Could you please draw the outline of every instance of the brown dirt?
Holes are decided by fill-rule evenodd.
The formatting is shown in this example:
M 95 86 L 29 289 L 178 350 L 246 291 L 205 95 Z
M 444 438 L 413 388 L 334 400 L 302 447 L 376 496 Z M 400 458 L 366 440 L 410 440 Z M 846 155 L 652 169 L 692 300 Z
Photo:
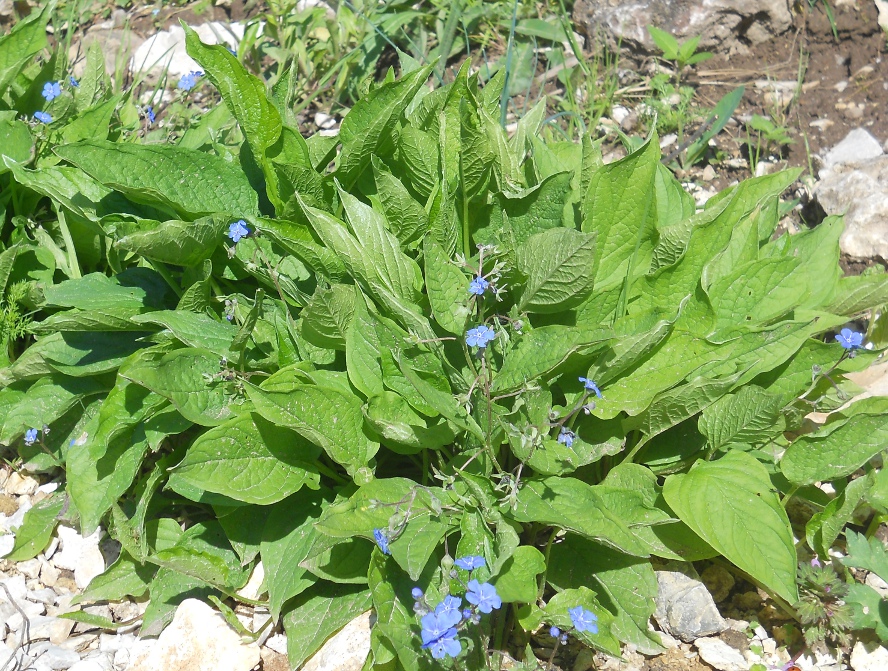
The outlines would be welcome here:
M 785 152 L 786 165 L 809 169 L 809 158 L 834 146 L 851 130 L 858 127 L 865 128 L 882 142 L 888 140 L 888 57 L 886 53 L 886 37 L 877 24 L 877 12 L 873 2 L 860 2 L 858 7 L 844 5 L 833 8 L 838 37 L 837 41 L 821 3 L 796 15 L 794 28 L 785 35 L 755 46 L 746 55 L 717 56 L 703 65 L 695 78 L 700 95 L 712 104 L 734 87 L 745 83 L 746 91 L 735 116 L 758 114 L 773 116 L 790 128 L 795 141 Z M 801 72 L 802 91 L 786 108 L 766 101 L 766 90 L 756 86 L 756 80 L 797 81 Z M 735 148 L 745 140 L 745 130 L 735 127 L 720 138 L 719 145 L 724 145 L 731 135 Z M 840 91 L 843 81 L 846 87 Z
M 4 494 L 0 494 L 0 513 L 10 516 L 14 514 L 18 509 L 18 503 L 14 497 Z

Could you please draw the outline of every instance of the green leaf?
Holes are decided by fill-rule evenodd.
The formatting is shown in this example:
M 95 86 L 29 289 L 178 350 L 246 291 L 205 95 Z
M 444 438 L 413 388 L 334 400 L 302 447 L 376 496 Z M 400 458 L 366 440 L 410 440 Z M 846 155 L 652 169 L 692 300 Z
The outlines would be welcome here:
M 888 640 L 888 600 L 884 599 L 877 591 L 868 585 L 857 583 L 849 585 L 848 593 L 843 600 L 852 608 L 853 629 L 873 629 L 878 637 L 883 641 Z
M 847 316 L 851 316 L 883 304 L 888 303 L 888 273 L 873 273 L 839 278 L 836 295 L 827 309 L 831 313 Z
M 503 564 L 497 576 L 490 581 L 496 589 L 498 594 L 504 603 L 532 603 L 536 600 L 538 593 L 538 585 L 537 576 L 546 570 L 546 562 L 542 553 L 536 548 L 529 546 L 519 546 L 514 552 Z
M 239 559 L 231 547 L 221 526 L 217 521 L 197 522 L 190 527 L 169 547 L 161 549 L 147 557 L 148 561 L 162 567 L 199 579 L 228 590 L 235 590 L 243 587 L 249 577 L 250 569 L 242 567 Z
M 166 207 L 184 217 L 194 219 L 217 212 L 226 212 L 236 216 L 254 216 L 258 214 L 258 198 L 240 167 L 214 155 L 169 145 L 142 145 L 92 140 L 57 147 L 53 150 L 61 158 L 72 163 L 101 183 L 122 193 L 135 202 Z
M 423 511 L 416 515 L 412 516 L 397 538 L 390 542 L 391 555 L 395 560 L 407 573 L 411 580 L 417 580 L 424 570 L 430 559 L 448 530 L 448 524 L 438 515 L 434 514 L 430 511 Z
M 849 567 L 865 569 L 874 573 L 884 580 L 888 579 L 888 553 L 880 540 L 875 537 L 867 539 L 864 535 L 849 529 L 846 533 L 847 547 L 847 556 L 840 560 L 842 564 Z
M 325 537 L 317 537 L 314 544 L 309 553 L 309 557 L 301 562 L 300 566 L 322 580 L 343 584 L 367 584 L 367 568 L 374 545 L 366 540 L 358 537 L 338 541 Z
M 803 485 L 821 481 L 830 481 L 850 474 L 883 450 L 888 439 L 888 419 L 885 399 L 871 398 L 851 405 L 845 413 L 835 415 L 832 421 L 816 432 L 799 437 L 787 449 L 780 462 L 781 471 L 793 483 Z
M 425 449 L 437 449 L 452 442 L 456 434 L 445 421 L 430 426 L 422 416 L 415 412 L 404 398 L 395 392 L 383 391 L 380 395 L 369 398 L 364 410 L 366 420 L 380 436 L 384 445 L 393 451 L 402 454 L 418 454 Z
M 647 29 L 654 42 L 663 53 L 663 57 L 668 60 L 674 60 L 678 57 L 679 49 L 679 43 L 673 35 L 650 24 Z
M 47 46 L 46 25 L 49 18 L 55 7 L 55 3 L 49 2 L 38 12 L 34 11 L 28 16 L 14 23 L 10 32 L 0 38 L 0 95 L 4 95 L 8 86 L 13 82 L 21 70 L 28 61 Z
M 595 236 L 564 228 L 555 228 L 532 235 L 518 251 L 518 268 L 527 278 L 518 306 L 519 310 L 544 313 L 557 312 L 576 306 L 589 295 L 595 275 Z
M 115 622 L 108 618 L 102 616 L 81 611 L 74 611 L 61 614 L 57 617 L 88 625 L 87 629 L 97 628 L 108 630 L 115 630 L 127 626 L 128 623 L 120 622 Z
M 321 514 L 325 496 L 323 492 L 304 489 L 293 496 L 272 506 L 262 532 L 260 552 L 266 575 L 266 582 L 269 593 L 269 607 L 273 618 L 277 619 L 285 602 L 309 588 L 316 582 L 316 578 L 300 565 L 308 556 L 318 536 L 314 526 Z
M 162 326 L 170 330 L 177 339 L 187 346 L 206 349 L 220 356 L 229 356 L 229 348 L 237 331 L 236 327 L 226 322 L 220 322 L 203 313 L 198 313 L 179 310 L 161 310 L 135 316 L 131 319 L 138 324 L 152 323 Z
M 8 561 L 24 561 L 34 558 L 44 550 L 48 544 L 58 523 L 58 518 L 65 501 L 64 495 L 58 493 L 37 503 L 25 513 L 22 525 L 16 531 L 14 546 L 4 558 Z
M 0 157 L 6 157 L 16 163 L 27 164 L 34 158 L 34 142 L 27 124 L 17 120 L 13 118 L 0 118 L 0 148 Z M 0 175 L 8 171 L 6 165 L 0 160 Z
M 200 598 L 207 599 L 210 594 L 216 594 L 215 590 L 204 581 L 189 575 L 183 574 L 171 569 L 160 568 L 151 583 L 150 590 L 150 600 L 143 616 L 143 621 L 140 636 L 157 636 L 173 619 L 176 609 L 181 602 L 189 598 Z
M 618 655 L 620 650 L 620 643 L 613 635 L 611 630 L 614 618 L 600 603 L 596 593 L 587 587 L 583 586 L 576 589 L 567 589 L 552 597 L 543 609 L 531 610 L 537 616 L 532 623 L 521 622 L 527 630 L 527 624 L 531 624 L 530 631 L 543 622 L 557 626 L 564 631 L 572 631 L 579 640 L 594 648 L 608 653 L 613 656 Z M 591 631 L 577 632 L 573 629 L 572 621 L 568 613 L 569 609 L 580 606 L 594 614 L 597 618 L 598 631 L 594 635 Z
M 504 193 L 498 194 L 499 204 L 505 214 L 517 244 L 523 244 L 534 234 L 562 226 L 565 199 L 570 189 L 571 172 L 560 172 L 544 179 L 540 184 L 517 197 L 511 197 Z
M 743 452 L 730 452 L 720 460 L 712 462 L 698 461 L 687 474 L 673 474 L 666 479 L 663 494 L 668 504 L 691 529 L 738 567 L 785 600 L 795 604 L 798 598 L 795 576 L 797 560 L 792 531 L 786 513 L 772 487 L 768 473 L 764 466 L 753 457 Z
M 424 241 L 425 279 L 428 298 L 436 321 L 446 331 L 461 336 L 464 332 L 469 314 L 468 301 L 468 281 L 465 275 L 447 256 L 443 248 L 428 235 Z
M 344 466 L 350 474 L 367 465 L 380 446 L 364 434 L 362 404 L 358 397 L 333 388 L 294 383 L 289 383 L 279 390 L 271 388 L 267 385 L 260 389 L 249 384 L 246 388 L 248 397 L 254 403 L 257 412 L 271 422 L 293 429 L 322 448 L 335 461 Z
M 655 600 L 658 594 L 658 584 L 653 568 L 649 562 L 632 557 L 569 533 L 563 541 L 552 545 L 546 580 L 559 591 L 587 586 L 596 590 L 602 603 L 610 610 L 616 612 L 616 617 L 611 627 L 613 634 L 619 639 L 636 645 L 646 654 L 655 654 L 663 650 L 656 635 L 649 631 L 647 624 L 655 609 Z
M 208 350 L 197 348 L 183 348 L 151 360 L 145 360 L 129 368 L 122 374 L 128 379 L 153 391 L 171 401 L 185 418 L 202 426 L 218 426 L 236 414 L 233 408 L 239 401 L 233 398 L 228 386 L 218 375 L 220 368 L 220 356 Z
M 830 549 L 847 524 L 851 521 L 858 506 L 864 501 L 874 484 L 876 474 L 872 472 L 864 476 L 851 481 L 834 499 L 829 502 L 823 510 L 815 514 L 807 523 L 805 531 L 809 547 L 813 549 L 817 555 L 828 557 Z
M 224 232 L 232 221 L 232 217 L 213 215 L 190 221 L 171 220 L 162 222 L 150 229 L 136 230 L 117 239 L 116 244 L 121 248 L 152 260 L 186 267 L 199 265 L 203 261 L 209 258 L 224 239 Z
M 381 157 L 390 151 L 395 128 L 404 110 L 427 79 L 433 68 L 429 65 L 408 74 L 397 81 L 383 84 L 357 102 L 343 121 L 339 132 L 342 148 L 335 175 L 346 187 L 350 187 L 369 163 L 373 153 Z
M 116 561 L 101 574 L 92 579 L 84 592 L 72 598 L 72 605 L 83 602 L 108 601 L 118 601 L 127 596 L 139 598 L 145 594 L 157 570 L 152 564 L 141 565 L 123 550 Z
M 217 493 L 248 503 L 267 505 L 282 500 L 305 486 L 315 489 L 319 486 L 320 476 L 314 464 L 320 451 L 295 432 L 275 426 L 257 415 L 251 414 L 234 418 L 202 434 L 189 448 L 184 459 L 172 469 L 170 480 L 181 478 L 200 489 Z
M 352 285 L 335 284 L 328 288 L 318 288 L 310 301 L 301 312 L 301 334 L 309 342 L 319 347 L 342 350 L 346 350 L 346 338 L 355 308 L 355 289 Z
M 298 668 L 331 636 L 359 615 L 371 608 L 372 604 L 370 592 L 366 587 L 356 588 L 352 586 L 327 583 L 321 583 L 308 591 L 304 592 L 295 599 L 283 618 L 284 627 L 287 637 L 288 656 L 291 668 Z
M 635 152 L 620 160 L 602 167 L 593 174 L 584 202 L 583 232 L 596 234 L 596 264 L 595 283 L 600 289 L 621 282 L 631 266 L 634 274 L 646 271 L 651 257 L 655 233 L 656 207 L 654 186 L 659 164 L 660 152 L 657 140 L 650 140 Z
M 573 353 L 583 350 L 591 350 L 603 343 L 613 336 L 611 329 L 599 329 L 553 325 L 534 329 L 520 336 L 517 346 L 509 352 L 503 365 L 494 378 L 491 391 L 498 392 L 514 390 L 529 381 L 538 379 L 553 371 Z
M 412 197 L 401 181 L 390 172 L 385 164 L 380 161 L 374 155 L 373 160 L 374 175 L 377 194 L 386 218 L 395 234 L 402 245 L 409 243 L 425 234 L 429 226 L 429 217 L 422 205 Z
M 558 526 L 635 556 L 648 557 L 648 553 L 617 514 L 607 508 L 595 487 L 573 478 L 563 477 L 552 477 L 529 481 L 519 490 L 517 508 L 509 515 L 519 522 L 538 522 Z
M 46 287 L 43 294 L 46 304 L 51 306 L 76 308 L 84 310 L 121 309 L 164 308 L 164 293 L 156 292 L 149 284 L 138 282 L 139 278 L 127 271 L 111 278 L 99 273 L 92 273 L 74 280 L 68 280 Z
M 753 443 L 762 442 L 783 430 L 778 420 L 784 404 L 779 396 L 770 393 L 755 385 L 746 385 L 736 392 L 722 397 L 703 411 L 698 423 L 698 427 L 701 433 L 706 436 L 711 446 L 717 449 L 732 443 Z

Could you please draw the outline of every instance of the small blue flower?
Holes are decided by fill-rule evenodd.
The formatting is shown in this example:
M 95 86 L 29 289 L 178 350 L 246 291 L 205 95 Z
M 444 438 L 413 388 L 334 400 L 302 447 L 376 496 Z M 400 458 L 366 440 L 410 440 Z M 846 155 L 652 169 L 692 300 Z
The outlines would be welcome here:
M 190 91 L 197 84 L 197 80 L 205 74 L 201 71 L 192 71 L 182 76 L 177 84 L 177 88 L 181 90 Z
M 373 530 L 373 535 L 376 543 L 383 554 L 390 555 L 389 540 L 385 532 L 381 529 L 378 528 Z
M 237 57 L 237 50 L 230 47 L 226 46 L 227 50 L 235 57 Z
M 79 88 L 80 84 L 79 83 L 73 76 L 69 76 L 69 82 L 71 86 L 75 88 Z
M 33 118 L 38 121 L 42 123 L 47 124 L 52 123 L 53 120 L 50 114 L 42 111 L 38 111 L 34 113 Z
M 569 448 L 571 448 L 576 437 L 574 432 L 570 430 L 565 427 L 562 427 L 556 441 L 562 444 Z
M 467 601 L 477 606 L 479 611 L 483 613 L 489 613 L 494 609 L 501 608 L 502 602 L 494 586 L 489 583 L 480 584 L 478 581 L 473 579 L 467 585 L 468 590 L 466 594 Z
M 461 651 L 461 644 L 457 638 L 457 631 L 450 623 L 450 618 L 442 618 L 433 612 L 424 616 L 421 620 L 421 627 L 422 648 L 430 650 L 434 659 L 442 659 L 447 656 L 456 657 Z
M 495 331 L 491 328 L 485 325 L 480 325 L 467 331 L 465 339 L 468 346 L 473 347 L 485 348 L 487 344 L 495 339 L 496 335 Z
M 598 634 L 598 628 L 597 623 L 598 619 L 596 615 L 581 606 L 577 606 L 568 610 L 568 613 L 575 629 L 579 632 L 583 632 L 587 631 L 593 634 Z
M 44 84 L 42 92 L 42 96 L 49 102 L 61 95 L 61 87 L 59 82 L 48 82 Z
M 440 622 L 445 623 L 451 627 L 457 625 L 462 618 L 461 608 L 462 602 L 459 597 L 451 596 L 447 596 L 434 608 L 434 614 L 438 617 Z
M 596 383 L 592 380 L 584 377 L 578 377 L 579 381 L 583 383 L 584 387 L 587 391 L 594 392 L 598 398 L 603 398 L 600 390 Z
M 26 431 L 24 437 L 24 443 L 29 446 L 32 445 L 36 442 L 38 435 L 38 430 L 35 428 L 31 428 Z
M 411 592 L 412 598 L 417 601 L 423 598 L 424 594 L 422 590 L 418 587 L 414 587 Z
M 152 106 L 148 105 L 145 109 L 145 113 L 147 117 L 150 124 L 152 124 L 155 122 L 156 116 Z
M 250 231 L 244 220 L 238 220 L 230 225 L 229 229 L 228 236 L 233 242 L 237 243 L 240 239 L 249 235 Z
M 551 626 L 549 632 L 550 636 L 554 638 L 558 638 L 561 634 L 561 630 L 556 626 Z
M 468 289 L 469 293 L 479 296 L 483 295 L 486 290 L 489 286 L 489 282 L 482 277 L 483 276 L 477 275 L 471 282 Z
M 454 563 L 457 567 L 467 571 L 471 571 L 477 568 L 483 568 L 486 564 L 485 559 L 481 556 L 467 556 L 465 557 L 456 559 Z
M 855 332 L 848 328 L 843 328 L 839 334 L 834 337 L 840 344 L 844 348 L 848 350 L 853 350 L 861 348 L 863 341 L 863 333 Z

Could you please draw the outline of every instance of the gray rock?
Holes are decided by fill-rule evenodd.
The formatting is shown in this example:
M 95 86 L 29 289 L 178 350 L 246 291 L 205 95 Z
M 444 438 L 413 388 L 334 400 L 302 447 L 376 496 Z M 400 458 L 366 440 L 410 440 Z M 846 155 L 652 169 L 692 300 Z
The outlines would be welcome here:
M 659 589 L 654 616 L 660 628 L 669 634 L 686 642 L 691 642 L 701 637 L 720 633 L 728 628 L 728 624 L 721 616 L 710 594 L 691 567 L 675 563 L 667 568 L 688 570 L 690 576 L 678 570 L 656 571 Z
M 58 595 L 51 589 L 47 588 L 36 590 L 31 590 L 26 594 L 26 598 L 30 601 L 47 605 L 54 605 L 58 599 Z
M 888 259 L 888 156 L 881 155 L 861 162 L 836 164 L 832 169 L 821 174 L 822 179 L 814 188 L 813 194 L 824 211 L 831 215 L 844 215 L 845 229 L 840 240 L 840 246 L 843 252 L 855 258 L 868 258 L 876 256 Z
M 100 528 L 88 537 L 83 537 L 74 529 L 64 526 L 60 526 L 57 532 L 60 539 L 62 549 L 54 558 L 55 567 L 73 571 L 77 587 L 84 590 L 92 579 L 103 572 L 105 568 L 104 558 L 99 548 L 99 543 L 102 532 Z
M 864 128 L 856 128 L 849 132 L 844 139 L 832 148 L 824 157 L 821 172 L 831 170 L 836 166 L 842 164 L 854 164 L 881 156 L 884 152 L 877 139 Z
M 719 671 L 747 671 L 750 665 L 739 651 L 718 638 L 699 638 L 694 643 L 702 660 Z
M 888 648 L 874 644 L 866 645 L 861 642 L 857 642 L 852 651 L 850 658 L 850 664 L 854 671 L 884 671 L 888 666 Z
M 36 666 L 50 669 L 54 671 L 58 670 L 67 669 L 80 661 L 80 656 L 77 652 L 65 649 L 49 643 L 43 643 L 31 646 L 30 653 L 37 657 Z
M 694 0 L 578 0 L 574 6 L 573 16 L 575 23 L 593 39 L 602 33 L 611 45 L 620 44 L 633 50 L 649 54 L 660 53 L 647 32 L 647 25 L 653 25 L 675 35 L 680 42 L 694 36 L 701 36 L 700 48 L 715 49 L 727 53 L 744 52 L 748 50 L 747 44 L 758 44 L 789 29 L 793 23 L 788 0 L 712 0 L 705 2 Z
M 105 57 L 105 70 L 110 75 L 114 75 L 118 72 L 125 70 L 131 56 L 143 43 L 144 39 L 134 32 L 127 29 L 115 28 L 110 20 L 89 28 L 80 43 L 72 46 L 68 56 L 73 64 L 73 73 L 75 77 L 80 77 L 84 73 L 86 60 L 82 57 L 75 61 L 78 56 L 83 56 L 93 43 L 98 43 L 102 49 Z
M 324 644 L 302 667 L 302 671 L 360 671 L 370 651 L 371 642 L 370 637 L 370 620 L 371 612 L 368 611 L 354 619 L 328 640 Z
M 201 66 L 186 53 L 184 29 L 178 25 L 173 25 L 167 30 L 159 31 L 136 49 L 129 66 L 133 72 L 158 73 L 167 67 L 172 85 L 183 75 L 195 70 L 201 70 Z M 236 49 L 244 34 L 244 25 L 239 23 L 224 24 L 220 22 L 209 22 L 192 27 L 205 44 L 223 44 Z
M 39 559 L 34 558 L 29 560 L 18 562 L 16 565 L 16 570 L 30 580 L 36 579 L 39 576 L 41 564 Z
M 14 17 L 13 4 L 13 0 L 0 0 L 0 19 L 10 19 Z

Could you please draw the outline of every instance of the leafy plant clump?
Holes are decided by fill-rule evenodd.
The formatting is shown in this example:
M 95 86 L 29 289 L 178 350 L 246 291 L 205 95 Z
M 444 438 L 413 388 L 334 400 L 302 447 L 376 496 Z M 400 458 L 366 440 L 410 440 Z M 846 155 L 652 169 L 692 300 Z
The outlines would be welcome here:
M 722 555 L 784 604 L 798 603 L 796 546 L 784 505 L 794 495 L 823 508 L 806 530 L 809 545 L 830 548 L 850 517 L 844 505 L 827 503 L 813 482 L 841 483 L 884 448 L 888 401 L 872 398 L 851 404 L 813 434 L 802 431 L 808 412 L 837 410 L 855 387 L 842 376 L 874 361 L 860 333 L 832 334 L 852 317 L 888 300 L 884 273 L 842 279 L 838 263 L 841 220 L 832 217 L 813 230 L 774 239 L 779 197 L 797 174 L 780 173 L 746 181 L 715 196 L 701 212 L 662 163 L 656 137 L 622 160 L 605 166 L 588 135 L 577 143 L 540 140 L 544 103 L 529 111 L 509 138 L 499 123 L 502 75 L 481 88 L 466 66 L 449 86 L 429 89 L 430 66 L 388 76 L 350 110 L 337 136 L 303 136 L 281 119 L 288 100 L 270 94 L 223 46 L 206 46 L 188 30 L 187 47 L 238 122 L 244 142 L 225 145 L 212 130 L 197 126 L 177 145 L 51 136 L 36 155 L 2 158 L 4 187 L 55 214 L 36 225 L 25 217 L 3 223 L 0 287 L 19 287 L 13 304 L 27 307 L 26 335 L 10 329 L 9 361 L 0 371 L 0 443 L 15 447 L 28 469 L 65 468 L 66 488 L 30 511 L 10 557 L 23 559 L 41 552 L 61 514 L 89 534 L 102 524 L 123 547 L 118 561 L 90 584 L 81 602 L 150 595 L 141 631 L 160 632 L 182 599 L 198 594 L 225 606 L 261 560 L 271 614 L 287 631 L 291 665 L 300 666 L 335 630 L 373 608 L 371 664 L 413 670 L 440 663 L 485 666 L 492 650 L 527 658 L 531 636 L 581 643 L 617 656 L 623 641 L 655 653 L 661 642 L 648 628 L 657 588 L 652 558 L 691 561 Z M 876 500 L 877 478 L 843 489 Z

